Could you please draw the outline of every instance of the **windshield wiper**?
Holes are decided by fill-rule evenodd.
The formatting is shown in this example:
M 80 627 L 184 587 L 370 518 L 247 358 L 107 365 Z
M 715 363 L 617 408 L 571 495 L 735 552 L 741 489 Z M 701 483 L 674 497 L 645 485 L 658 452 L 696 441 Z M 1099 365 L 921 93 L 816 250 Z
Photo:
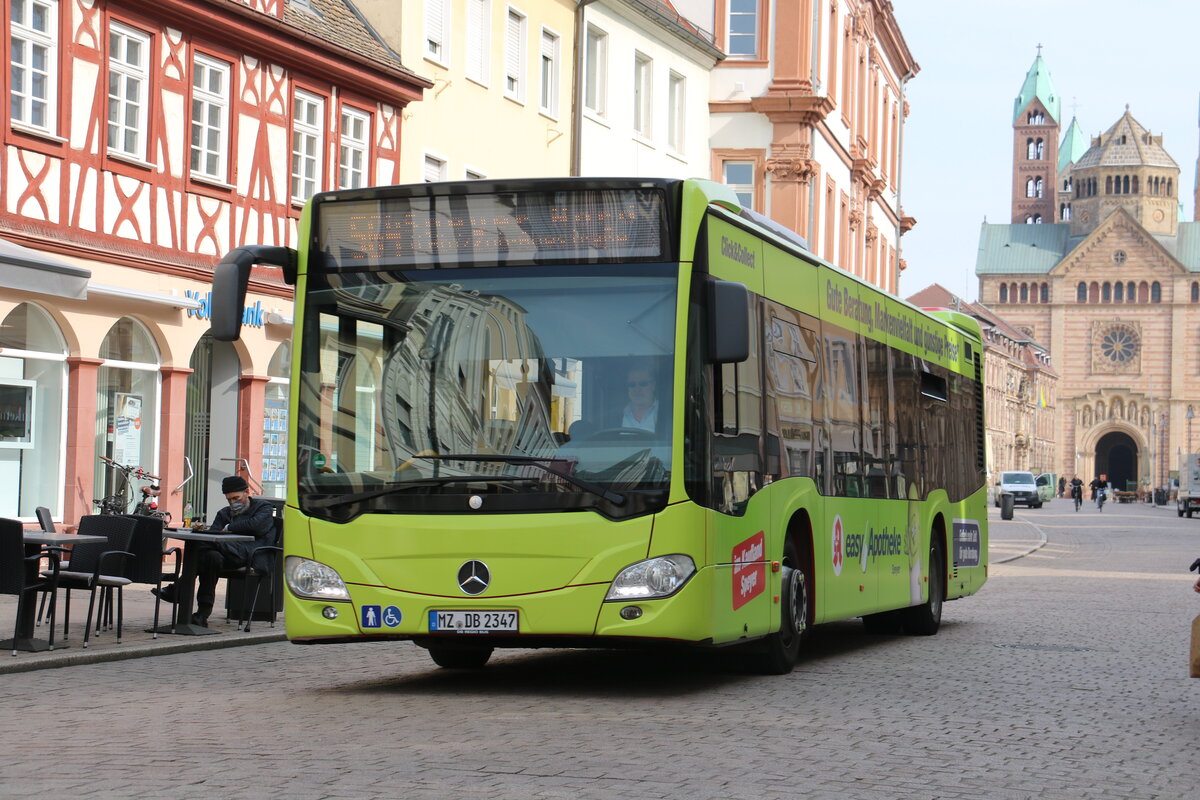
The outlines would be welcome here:
M 396 483 L 380 488 L 349 495 L 340 495 L 322 500 L 312 501 L 309 506 L 319 509 L 329 509 L 402 492 L 414 488 L 432 486 L 439 486 L 451 483 L 464 482 L 502 482 L 510 479 L 503 476 L 481 475 L 462 475 L 460 476 L 444 476 L 406 481 L 400 483 Z
M 613 492 L 600 485 L 581 479 L 556 469 L 545 463 L 560 460 L 554 458 L 511 455 L 487 454 L 448 454 L 446 455 L 419 455 L 415 458 L 446 461 L 500 462 L 502 463 L 528 465 L 538 468 L 568 483 L 620 506 L 625 504 L 624 495 Z

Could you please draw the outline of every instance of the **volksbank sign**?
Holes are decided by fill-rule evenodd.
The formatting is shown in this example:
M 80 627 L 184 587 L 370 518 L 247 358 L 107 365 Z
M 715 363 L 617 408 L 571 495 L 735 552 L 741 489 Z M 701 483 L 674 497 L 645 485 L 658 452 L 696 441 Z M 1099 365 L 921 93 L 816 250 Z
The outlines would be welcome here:
M 202 295 L 199 291 L 185 290 L 185 296 L 200 303 L 200 307 L 196 309 L 187 309 L 187 317 L 203 320 L 211 319 L 212 307 L 212 292 L 210 291 Z M 246 306 L 243 308 L 242 325 L 258 328 L 263 328 L 265 313 L 260 301 L 256 301 L 253 306 Z

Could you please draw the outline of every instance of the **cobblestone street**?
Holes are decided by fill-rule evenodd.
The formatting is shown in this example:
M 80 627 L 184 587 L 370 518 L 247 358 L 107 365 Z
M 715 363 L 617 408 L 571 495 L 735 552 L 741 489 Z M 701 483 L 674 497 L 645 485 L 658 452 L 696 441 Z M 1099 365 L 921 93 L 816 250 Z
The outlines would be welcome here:
M 471 798 L 835 798 L 1184 798 L 1200 792 L 1194 753 L 1200 729 L 1200 683 L 1187 677 L 1188 632 L 1200 605 L 1186 567 L 1200 552 L 1200 523 L 1146 505 L 1106 506 L 1103 514 L 1058 500 L 1005 522 L 992 510 L 992 579 L 979 595 L 946 605 L 941 633 L 931 638 L 867 636 L 856 621 L 819 627 L 799 668 L 784 678 L 744 674 L 722 654 L 655 655 L 588 651 L 504 651 L 482 672 L 441 671 L 412 644 L 306 647 L 273 643 L 3 675 L 0 795 L 120 797 Z

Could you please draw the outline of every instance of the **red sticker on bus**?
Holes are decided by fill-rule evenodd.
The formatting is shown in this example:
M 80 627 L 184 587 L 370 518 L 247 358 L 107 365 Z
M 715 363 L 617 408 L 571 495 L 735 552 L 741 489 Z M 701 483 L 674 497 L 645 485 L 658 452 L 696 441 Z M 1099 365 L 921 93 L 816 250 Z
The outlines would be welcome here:
M 763 592 L 766 587 L 766 572 L 764 559 L 765 551 L 765 533 L 761 531 L 734 547 L 732 553 L 733 609 L 737 610 Z

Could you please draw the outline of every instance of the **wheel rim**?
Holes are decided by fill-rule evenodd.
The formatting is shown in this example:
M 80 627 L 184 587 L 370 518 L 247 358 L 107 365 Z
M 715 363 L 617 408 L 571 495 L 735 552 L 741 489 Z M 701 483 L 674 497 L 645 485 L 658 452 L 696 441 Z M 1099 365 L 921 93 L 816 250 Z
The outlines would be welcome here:
M 788 573 L 785 577 L 786 582 L 788 603 L 787 607 L 788 619 L 785 627 L 786 643 L 791 644 L 795 638 L 802 636 L 807 627 L 807 589 L 805 577 L 802 570 L 788 567 Z

